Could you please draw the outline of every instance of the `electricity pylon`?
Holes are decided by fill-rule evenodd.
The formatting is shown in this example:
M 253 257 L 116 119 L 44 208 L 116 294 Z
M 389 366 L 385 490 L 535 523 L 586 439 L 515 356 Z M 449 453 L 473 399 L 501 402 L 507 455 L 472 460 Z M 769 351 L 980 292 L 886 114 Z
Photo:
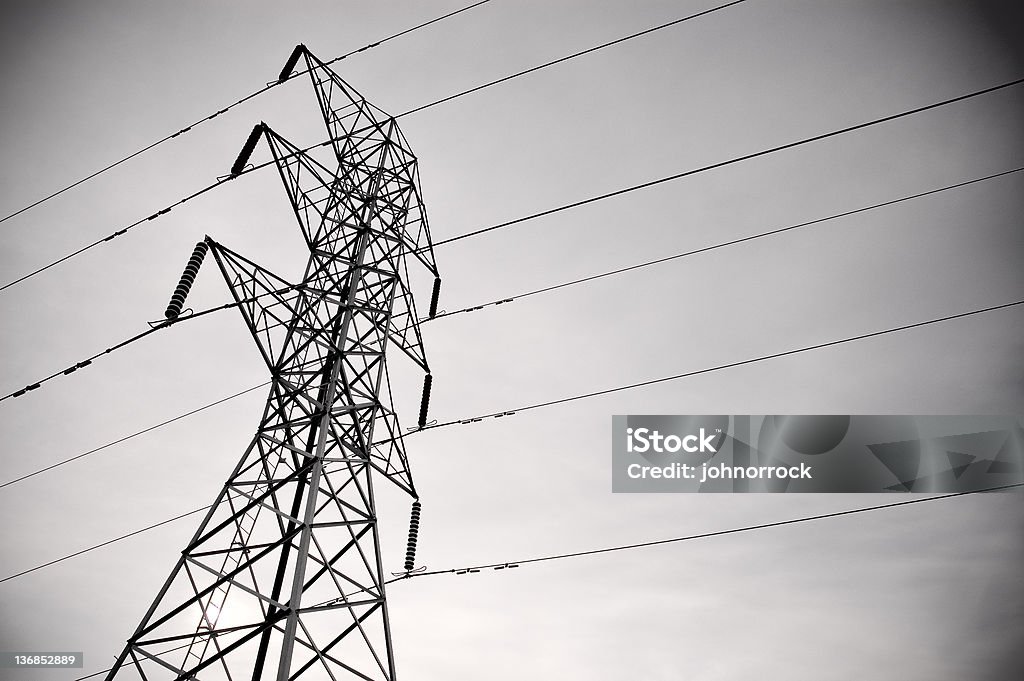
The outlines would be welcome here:
M 393 118 L 375 108 L 300 44 L 291 56 L 280 79 L 284 80 L 304 57 L 329 134 L 334 170 L 289 143 L 262 122 L 253 130 L 231 172 L 239 174 L 260 138 L 267 140 L 310 253 L 302 281 L 294 285 L 207 237 L 193 255 L 165 315 L 176 318 L 207 249 L 211 251 L 271 374 L 272 386 L 257 432 L 107 678 L 246 681 L 304 679 L 393 681 L 395 674 L 374 497 L 374 478 L 383 477 L 417 498 L 391 396 L 384 352 L 390 342 L 428 373 L 414 298 L 409 285 L 409 265 L 421 264 L 434 279 L 431 314 L 435 313 L 439 281 L 419 186 L 417 162 Z

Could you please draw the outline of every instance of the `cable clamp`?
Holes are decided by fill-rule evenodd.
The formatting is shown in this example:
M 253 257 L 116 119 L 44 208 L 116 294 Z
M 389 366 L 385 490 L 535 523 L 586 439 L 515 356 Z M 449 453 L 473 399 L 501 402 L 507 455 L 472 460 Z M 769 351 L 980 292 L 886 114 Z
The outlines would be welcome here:
M 63 371 L 64 376 L 74 372 L 91 364 L 93 362 L 90 360 L 85 360 L 74 365 Z

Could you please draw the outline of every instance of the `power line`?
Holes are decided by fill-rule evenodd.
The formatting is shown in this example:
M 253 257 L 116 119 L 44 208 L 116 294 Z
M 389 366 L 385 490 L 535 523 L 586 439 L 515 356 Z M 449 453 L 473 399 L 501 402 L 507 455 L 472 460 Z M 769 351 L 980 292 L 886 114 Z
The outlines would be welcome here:
M 190 640 L 189 642 L 163 651 L 159 654 L 162 655 L 191 647 L 194 643 Z M 108 668 L 97 672 L 92 673 L 86 676 L 78 677 L 71 681 L 83 681 L 108 672 L 113 668 Z M 211 638 L 215 638 L 223 634 L 220 632 L 214 631 L 209 634 Z
M 747 359 L 668 376 L 552 400 L 462 419 L 430 424 L 413 432 L 419 432 L 456 425 L 464 425 L 479 422 L 487 418 L 502 418 L 522 412 L 656 384 L 709 373 L 853 342 L 985 313 L 1024 304 L 1023 300 L 988 307 L 868 333 Z M 10 481 L 0 484 L 0 488 L 7 486 L 140 435 L 266 386 L 270 383 L 264 382 L 137 432 L 78 455 Z M 387 443 L 383 441 L 372 443 L 376 445 Z
M 236 307 L 253 302 L 267 296 L 279 294 L 298 287 L 292 286 L 267 292 L 254 296 L 171 319 L 163 320 L 158 323 L 154 323 L 149 329 L 116 344 L 100 352 L 94 354 L 72 365 L 66 369 L 58 371 L 45 377 L 14 392 L 0 397 L 0 402 L 12 398 L 20 397 L 28 392 L 38 389 L 42 384 L 62 376 L 69 375 L 92 364 L 95 360 L 119 350 L 147 337 L 152 334 L 181 322 L 191 320 L 224 310 Z M 0 484 L 2 487 L 9 483 Z
M 208 505 L 159 522 L 92 546 L 82 550 L 75 552 L 36 566 L 15 574 L 0 579 L 0 583 L 5 582 L 69 559 L 142 533 L 173 522 L 209 509 L 211 506 Z
M 902 118 L 1018 85 L 1024 82 L 1024 77 L 991 87 L 931 104 L 807 138 L 744 155 L 694 169 L 678 173 L 553 208 L 432 243 L 436 247 L 545 216 L 675 180 L 789 149 Z
M 112 668 L 108 668 L 90 674 L 85 676 L 78 677 L 71 681 L 83 681 L 100 675 L 110 671 Z M 175 647 L 162 652 L 161 655 L 191 647 L 194 643 L 190 642 Z M 209 635 L 214 638 L 220 635 L 220 632 L 213 632 Z
M 728 3 L 674 20 L 571 54 L 503 77 L 478 86 L 473 87 L 414 108 L 397 115 L 395 118 L 400 118 L 493 86 L 570 60 L 612 46 L 718 11 L 746 1 L 747 0 L 736 0 Z
M 207 186 L 182 198 L 171 204 L 114 232 L 107 236 L 96 240 L 9 282 L 0 287 L 1 292 L 66 261 L 125 234 L 132 229 L 144 223 L 155 220 L 168 213 L 175 208 L 214 189 L 238 176 L 226 176 Z
M 271 383 L 267 381 L 204 405 L 156 424 L 117 439 L 85 452 L 0 484 L 0 488 L 5 487 L 95 453 L 115 445 L 188 417 L 233 399 L 237 398 L 261 388 L 267 387 Z
M 837 344 L 851 342 L 851 341 L 907 329 L 957 318 L 963 316 L 971 315 L 1019 304 L 1020 303 L 1008 303 L 1010 304 L 970 312 L 939 319 L 873 333 L 814 346 L 807 347 L 743 361 L 688 373 L 675 376 L 662 378 L 636 384 L 606 390 L 579 396 L 576 396 L 555 401 L 520 408 L 513 411 L 521 411 L 578 399 L 632 388 L 685 377 L 716 370 L 738 366 L 749 363 L 801 352 L 805 352 L 813 349 L 817 349 Z M 676 255 L 654 261 L 609 272 L 578 280 L 572 281 L 519 295 L 518 297 L 524 297 L 555 289 L 588 281 L 602 277 L 627 271 L 658 262 L 662 262 L 668 260 L 722 247 L 736 243 L 766 236 L 830 219 L 868 210 L 882 206 L 891 204 L 946 190 L 989 179 L 1014 172 L 1018 172 L 1020 168 L 1007 171 L 946 187 L 917 194 L 887 202 L 843 213 L 825 218 L 764 233 L 705 248 Z M 42 472 L 77 459 L 122 441 L 167 424 L 185 417 L 192 414 L 251 391 L 267 385 L 265 383 L 253 387 L 234 395 L 204 406 L 186 414 L 175 417 L 165 422 L 138 432 L 121 439 L 85 453 L 58 463 L 46 468 L 39 470 L 17 479 L 0 484 L 0 487 L 9 485 Z M 33 386 L 28 386 L 23 390 L 1 398 L 0 400 L 17 395 L 21 392 L 38 387 L 41 382 L 52 379 L 59 375 L 70 373 L 86 364 L 90 363 L 92 359 L 108 353 L 117 348 L 122 347 L 143 337 L 163 327 L 157 327 L 134 337 L 114 347 L 96 355 L 84 362 L 81 362 L 68 369 L 49 376 Z M 428 429 L 460 423 L 474 422 L 489 417 L 498 417 L 509 415 L 514 412 L 504 411 L 488 415 L 428 426 Z M 497 226 L 456 237 L 448 240 L 448 242 L 488 232 L 499 227 Z M 233 303 L 203 311 L 200 315 L 223 309 L 237 305 L 239 303 Z M 982 92 L 985 92 L 1021 82 L 1016 80 L 1014 83 L 998 86 Z M 500 226 L 504 226 L 515 222 L 519 222 L 541 215 L 537 215 L 520 219 Z M 494 305 L 513 300 L 513 298 L 493 302 L 488 304 Z M 573 206 L 568 206 L 546 212 L 545 214 L 559 210 L 565 210 Z M 479 306 L 475 308 L 469 308 L 458 312 L 471 311 L 480 308 L 484 306 Z M 967 97 L 976 95 L 968 95 L 964 97 L 957 98 L 957 100 Z M 931 108 L 942 104 L 937 104 L 927 108 Z M 623 193 L 629 190 L 624 190 L 616 193 Z M 896 115 L 907 115 L 914 112 Z M 855 127 L 862 127 L 867 124 L 863 124 Z M 881 120 L 891 120 L 891 117 Z M 924 109 L 919 109 L 914 111 L 916 112 Z M 847 131 L 856 128 L 848 128 Z M 158 214 L 154 214 L 150 219 Z M 573 205 L 582 205 L 578 203 Z
M 785 520 L 665 539 L 538 557 L 496 563 L 482 564 L 451 569 L 409 573 L 387 580 L 385 585 L 412 578 L 445 574 L 473 574 L 485 569 L 502 570 L 519 567 L 527 564 L 567 559 L 703 539 L 829 519 L 936 501 L 969 495 L 1002 491 L 1022 486 L 1022 483 L 915 499 Z M 110 670 L 105 669 L 86 676 L 78 677 L 72 681 L 83 681 Z M 190 643 L 169 650 L 164 652 L 171 652 L 188 647 Z
M 89 244 L 1 286 L 0 292 L 117 237 L 125 234 L 133 228 L 167 213 L 173 208 L 243 174 L 261 169 L 275 163 L 271 161 L 250 167 L 241 173 L 221 178 L 215 183 L 145 218 L 139 220 L 106 237 Z M 700 13 L 677 19 L 655 27 L 558 59 L 452 95 L 400 114 L 397 118 L 455 99 L 480 90 L 536 71 L 597 50 L 635 38 L 744 1 L 736 1 Z M 300 149 L 298 153 L 304 153 L 316 148 L 330 145 L 333 140 L 328 141 Z M 350 55 L 344 55 L 324 64 L 328 65 Z M 308 69 L 291 75 L 295 77 L 308 72 Z M 464 8 L 460 12 L 484 3 L 478 3 Z M 269 83 L 266 90 L 274 85 Z M 262 90 L 249 96 L 260 94 Z M 284 158 L 292 158 L 295 153 Z
M 473 312 L 492 306 L 497 306 L 524 298 L 577 285 L 655 265 L 786 232 L 832 220 L 967 186 L 1022 171 L 1024 166 L 1017 168 L 890 200 L 808 221 L 723 242 L 564 282 L 450 312 L 441 312 L 433 317 L 420 320 L 416 323 L 429 322 L 459 314 Z M 289 290 L 285 288 L 239 301 L 207 309 L 190 315 L 165 322 L 87 358 L 64 370 L 56 372 L 15 392 L 0 397 L 0 401 L 19 396 L 36 389 L 43 383 L 74 372 L 78 369 L 91 364 L 93 360 L 122 348 L 143 338 L 160 329 L 188 319 L 192 319 L 254 301 L 260 298 Z M 1 487 L 12 483 L 2 483 Z
M 533 404 L 509 410 L 491 413 L 469 418 L 438 423 L 426 426 L 419 431 L 478 422 L 486 418 L 497 418 L 514 415 L 519 412 L 537 409 L 647 386 L 681 379 L 807 352 L 814 350 L 855 342 L 871 338 L 1008 308 L 1024 304 L 1022 300 L 987 307 L 867 333 L 746 359 L 667 376 Z
M 0 286 L 0 292 L 14 286 L 51 268 L 125 234 L 136 227 L 159 218 L 181 205 L 241 176 L 272 165 L 276 162 L 272 160 L 249 167 L 238 173 L 220 177 L 217 181 L 193 193 L 188 195 L 169 205 L 114 232 L 103 238 L 98 239 L 82 247 Z M 287 159 L 314 149 L 330 145 L 333 140 L 328 140 L 301 149 L 282 158 Z
M 436 242 L 432 244 L 433 248 L 549 215 L 682 178 L 839 135 L 898 119 L 1014 86 L 1024 82 L 1022 78 L 935 103 L 841 129 L 821 134 L 713 164 L 671 175 L 542 211 Z M 274 164 L 276 161 L 268 161 L 251 167 L 236 175 L 224 178 L 182 199 L 168 207 L 52 262 L 1 286 L 0 292 L 52 267 L 126 233 L 132 228 L 163 215 L 172 209 L 226 182 Z M 313 149 L 330 145 L 332 139 L 299 150 L 290 156 L 307 152 Z
M 935 500 L 937 498 L 930 498 L 932 499 L 910 501 L 876 507 L 873 509 L 859 509 L 821 516 L 814 518 L 795 519 L 787 521 L 782 521 L 777 523 L 773 523 L 757 526 L 753 526 L 745 528 L 740 528 L 732 530 L 728 530 L 702 535 L 664 540 L 639 544 L 606 548 L 568 554 L 563 554 L 555 556 L 550 556 L 532 559 L 528 559 L 524 561 L 519 561 L 522 563 L 536 562 L 550 560 L 569 558 L 608 552 L 636 548 L 658 544 L 694 539 L 704 537 L 715 536 L 721 534 L 726 534 L 736 532 L 748 531 L 754 529 L 763 529 L 763 528 L 800 522 L 805 522 L 812 519 L 818 519 L 840 515 L 863 512 L 867 510 L 876 510 L 879 508 L 883 508 L 893 506 L 897 506 L 912 503 L 919 503 L 923 501 Z M 32 569 L 4 579 L 0 580 L 0 582 L 6 581 L 13 578 L 41 568 L 61 561 L 66 559 L 94 549 L 134 535 L 173 521 L 204 510 L 205 509 L 196 509 L 196 510 L 161 523 L 137 531 L 110 541 L 71 555 Z M 1019 304 L 1021 304 L 1018 302 L 986 309 L 954 316 L 928 322 L 923 322 L 905 327 L 901 327 L 893 330 L 901 330 L 917 326 L 921 326 L 925 324 L 934 323 L 937 321 L 942 321 L 972 314 L 977 314 L 980 312 L 988 311 Z M 754 360 L 749 360 L 749 362 L 758 361 L 762 359 L 769 359 L 773 357 L 778 357 L 784 355 L 822 347 L 843 342 L 848 342 L 852 339 L 847 339 L 847 340 L 824 344 L 819 346 L 813 346 L 810 348 L 806 348 L 776 355 L 772 355 Z M 603 394 L 614 391 L 608 390 L 577 397 L 551 402 L 540 405 L 535 405 L 521 409 L 530 409 L 537 408 L 541 406 L 547 406 L 567 401 L 570 399 L 578 399 L 595 395 Z M 625 389 L 645 385 L 663 380 L 671 380 L 674 378 L 678 378 L 694 374 L 684 374 L 677 376 L 658 380 L 615 389 L 616 390 Z M 513 567 L 509 564 L 504 562 L 504 564 L 489 566 L 495 569 L 504 569 L 508 567 Z M 450 572 L 454 572 L 454 570 L 450 571 L 437 571 L 430 573 L 425 573 L 421 575 L 411 575 L 414 576 L 424 576 L 427 574 L 438 574 Z M 860 337 L 858 339 L 891 332 L 892 331 L 886 331 L 882 332 L 878 332 Z M 733 365 L 727 365 L 717 368 L 725 368 L 728 366 L 736 366 L 739 364 L 749 363 L 747 362 L 741 362 Z M 944 497 L 936 497 L 939 498 L 945 498 L 951 496 L 957 496 L 964 493 L 957 493 L 959 494 L 947 495 Z M 478 568 L 466 568 L 466 572 L 471 572 L 475 569 L 480 569 Z M 742 241 L 758 237 L 747 237 L 738 241 Z M 716 369 L 709 369 L 693 373 L 702 373 L 705 371 L 711 371 Z M 439 424 L 442 425 L 451 425 L 456 422 L 452 422 L 447 424 Z M 497 415 L 506 415 L 505 411 L 503 413 Z M 795 227 L 785 228 L 786 229 L 792 229 Z M 635 269 L 635 267 L 627 268 L 628 269 Z M 772 233 L 779 231 L 786 231 L 784 230 L 778 230 Z M 672 256 L 676 258 L 681 256 Z M 219 310 L 224 308 L 215 308 Z M 154 331 L 158 329 L 153 329 L 150 331 Z M 980 490 L 984 492 L 989 490 Z M 1010 487 L 1014 487 L 1017 485 L 1009 486 Z M 1007 171 L 1011 173 L 1015 171 Z M 938 192 L 942 190 L 934 190 Z M 812 223 L 804 223 L 808 225 Z M 600 275 L 598 276 L 608 276 L 606 275 Z M 572 283 L 580 283 L 579 281 Z M 551 290 L 550 288 L 544 290 Z
M 427 322 L 459 314 L 477 311 L 486 307 L 500 305 L 524 298 L 573 286 L 663 263 L 711 251 L 829 221 L 947 191 L 986 181 L 1007 175 L 1024 171 L 1024 166 L 918 193 L 913 194 L 812 220 L 706 246 L 616 269 L 548 286 L 492 301 L 449 312 L 440 312 L 432 318 L 421 320 Z
M 460 424 L 466 424 L 478 422 L 485 418 L 495 418 L 513 415 L 519 412 L 537 409 L 655 384 L 717 371 L 833 346 L 971 316 L 1024 304 L 1024 299 L 1014 302 L 997 305 L 878 331 L 790 350 L 664 377 L 529 405 L 512 410 L 493 413 L 467 419 L 444 422 L 420 428 L 418 432 Z M 0 583 L 120 540 L 206 509 L 198 509 L 188 513 L 69 555 L 2 579 Z M 247 390 L 202 408 L 196 411 L 221 403 L 262 386 L 255 386 Z M 191 412 L 135 434 L 140 434 L 195 413 Z
M 424 323 L 467 312 L 474 312 L 485 307 L 500 305 L 529 297 L 591 282 L 638 269 L 777 235 L 784 232 L 832 220 L 929 196 L 953 189 L 1024 171 L 1021 167 L 943 186 L 918 193 L 795 224 L 759 232 L 753 235 L 720 243 L 590 275 L 582 278 L 560 283 L 492 301 L 448 312 L 441 312 L 418 323 Z M 0 397 L 0 401 L 13 397 L 17 397 L 37 388 L 43 383 L 62 376 L 66 376 L 86 366 L 91 365 L 93 360 L 105 354 L 109 354 L 169 326 L 207 314 L 248 303 L 268 295 L 285 292 L 290 289 L 282 289 L 242 300 L 214 307 L 169 321 L 86 358 L 70 368 L 50 375 L 19 390 Z
M 405 574 L 390 580 L 386 583 L 427 576 L 446 574 L 471 574 L 486 569 L 500 570 L 517 567 L 527 564 L 582 557 L 655 546 L 748 532 L 847 516 L 977 494 L 1007 490 L 1024 486 L 1024 482 L 976 490 L 952 493 L 891 503 L 827 513 L 741 527 L 650 541 L 517 560 L 469 566 L 465 567 Z
M 736 0 L 714 8 L 680 18 L 544 63 L 439 99 L 399 114 L 394 118 L 400 118 L 464 96 L 599 50 L 625 42 L 746 1 Z M 198 126 L 287 81 L 308 73 L 307 69 L 292 73 L 282 80 L 271 82 L 222 109 L 143 148 L 1 219 L 1 223 L 43 203 L 165 142 L 194 130 Z M 330 65 L 348 57 L 479 6 L 491 0 L 482 0 L 385 38 L 327 61 L 324 65 Z
M 122 158 L 0 219 L 0 224 L 62 194 L 170 140 L 186 134 L 203 124 L 287 81 L 305 74 L 309 70 L 304 70 L 293 73 L 281 80 L 269 82 L 263 87 L 220 109 L 213 113 Z M 336 57 L 324 64 L 330 65 L 346 58 L 380 45 L 489 2 L 491 0 L 480 0 L 480 1 L 391 35 L 378 41 Z
M 77 677 L 74 681 L 83 681 L 100 675 L 110 671 L 111 667 L 97 672 L 95 672 L 85 676 Z M 171 650 L 165 652 L 174 652 L 172 651 L 183 649 L 190 646 L 191 642 L 182 646 L 177 647 Z
M 981 493 L 1006 490 L 1024 486 L 1024 482 L 1007 485 L 898 502 L 798 518 L 680 537 L 575 552 L 460 568 L 406 574 L 387 581 L 389 583 L 411 578 L 492 568 L 515 566 L 640 548 L 758 530 L 880 510 Z M 207 505 L 75 552 L 0 579 L 0 583 L 5 582 L 137 535 L 209 509 L 212 505 Z

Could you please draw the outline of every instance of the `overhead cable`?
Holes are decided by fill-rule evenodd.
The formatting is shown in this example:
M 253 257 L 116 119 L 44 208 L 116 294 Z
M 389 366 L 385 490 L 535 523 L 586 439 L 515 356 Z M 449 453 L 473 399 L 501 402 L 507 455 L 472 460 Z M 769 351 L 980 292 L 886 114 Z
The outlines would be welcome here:
M 482 564 L 444 570 L 412 572 L 387 580 L 385 584 L 407 580 L 411 578 L 447 574 L 474 574 L 486 570 L 496 571 L 517 568 L 523 565 L 596 555 L 723 536 L 835 518 L 936 501 L 976 494 L 1004 491 L 1021 486 L 1021 484 L 1009 485 L 921 498 L 915 498 L 909 500 L 785 520 L 665 539 L 559 554 L 494 563 Z M 78 677 L 72 681 L 83 681 L 109 671 L 105 669 L 86 676 Z M 187 647 L 192 643 L 188 643 L 164 652 L 170 652 Z
M 95 550 L 176 521 L 209 509 L 212 505 L 208 505 L 153 524 L 81 550 L 58 558 L 0 579 L 0 583 L 11 580 Z
M 448 312 L 440 312 L 431 317 L 419 320 L 424 323 L 458 314 L 478 311 L 487 307 L 496 306 L 520 300 L 524 298 L 581 284 L 667 262 L 783 233 L 896 204 L 1024 171 L 1024 165 L 1013 169 L 961 182 L 834 214 L 824 217 L 706 246 L 579 278 L 482 303 Z
M 976 494 L 1003 491 L 1024 486 L 1024 482 L 1013 484 L 909 500 L 785 520 L 678 537 L 574 552 L 459 568 L 403 574 L 384 582 L 389 583 L 417 577 L 445 574 L 473 573 L 485 569 L 500 569 L 520 566 L 526 564 L 551 561 L 648 547 L 740 533 L 852 515 Z M 134 531 L 0 579 L 0 583 L 5 582 L 137 535 L 209 509 L 213 505 L 208 505 Z
M 122 349 L 159 331 L 177 324 L 205 316 L 220 311 L 229 309 L 253 302 L 267 296 L 280 294 L 298 287 L 290 286 L 200 311 L 191 313 L 186 316 L 162 320 L 154 324 L 147 330 L 137 334 L 102 351 L 89 356 L 65 369 L 53 373 L 16 391 L 0 397 L 0 402 L 9 399 L 18 397 L 40 388 L 42 384 L 62 376 L 66 376 L 93 364 L 94 361 Z
M 529 564 L 584 557 L 696 540 L 750 532 L 767 529 L 867 513 L 977 494 L 1004 491 L 1024 486 L 1024 482 L 975 490 L 951 493 L 902 501 L 771 522 L 663 539 L 557 554 L 492 563 L 472 565 L 464 567 L 430 571 L 412 572 L 390 579 L 387 583 L 428 576 L 447 574 L 473 574 L 485 570 L 503 570 Z
M 424 427 L 416 429 L 413 434 L 446 427 L 476 423 L 489 418 L 500 418 L 512 416 L 518 413 L 671 381 L 756 363 L 881 336 L 1008 308 L 1024 304 L 1024 299 L 1016 301 L 927 320 L 821 343 L 704 368 L 677 374 L 551 400 L 496 412 L 449 421 L 427 423 Z M 2 484 L 0 488 L 6 486 L 126 440 L 240 396 L 248 392 L 267 386 L 271 382 L 265 382 L 235 394 L 114 441 L 92 450 Z M 373 442 L 373 445 L 386 444 L 389 440 Z
M 429 424 L 415 432 L 421 432 L 456 425 L 463 425 L 478 422 L 488 418 L 500 418 L 522 412 L 590 398 L 724 370 L 821 349 L 860 341 L 881 336 L 1010 308 L 1024 304 L 1024 299 L 963 312 L 866 333 L 741 360 L 637 382 L 532 404 L 502 411 L 488 413 L 473 417 Z
M 1017 168 L 917 193 L 808 221 L 671 255 L 552 285 L 464 308 L 447 312 L 441 312 L 416 323 L 422 323 L 509 303 L 539 294 L 546 293 L 659 264 L 715 250 L 860 213 L 967 186 L 1018 172 L 1024 171 L 1023 166 Z M 64 370 L 56 372 L 19 390 L 0 397 L 0 401 L 19 396 L 36 389 L 43 383 L 70 373 L 91 364 L 93 360 L 122 348 L 149 335 L 155 331 L 175 323 L 234 307 L 271 295 L 290 290 L 286 288 L 262 294 L 236 302 L 226 304 L 163 323 L 85 359 Z
M 114 162 L 95 171 L 48 195 L 1 218 L 0 223 L 4 222 L 62 194 L 170 140 L 184 135 L 211 120 L 287 81 L 305 74 L 309 70 L 303 70 L 292 74 L 286 78 L 269 82 L 263 87 L 177 131 L 162 138 Z M 489 2 L 491 0 L 480 0 L 480 1 L 391 35 L 378 41 L 336 57 L 324 63 L 329 65 L 443 20 Z
M 599 201 L 744 161 L 912 115 L 987 94 L 1023 83 L 1022 78 L 928 105 L 774 147 L 698 168 L 685 171 L 549 209 L 436 242 L 431 247 L 436 247 L 468 238 L 483 233 L 503 228 Z M 137 221 L 111 234 L 0 286 L 0 292 L 7 289 L 102 244 L 126 233 L 141 224 L 159 217 L 175 207 L 227 182 L 247 174 L 275 164 L 277 161 L 268 161 L 248 168 L 236 174 L 231 174 L 152 215 Z M 335 141 L 330 139 L 304 148 L 285 156 L 282 160 L 302 154 L 314 149 L 331 145 Z
M 646 35 L 740 4 L 747 0 L 735 0 L 725 4 L 669 21 L 659 25 L 589 48 L 511 74 L 433 101 L 398 114 L 395 118 L 400 118 L 453 100 L 546 68 Z
M 173 417 L 156 424 L 119 438 L 95 448 L 31 472 L 0 484 L 0 488 L 11 485 L 66 464 L 80 459 L 128 440 L 186 418 L 264 387 L 269 386 L 271 382 L 267 381 L 248 388 Z
M 736 1 L 706 11 L 691 15 L 665 23 L 655 27 L 638 32 L 622 38 L 557 59 L 535 67 L 533 67 L 487 83 L 426 104 L 398 115 L 396 118 L 406 116 L 417 111 L 423 110 L 437 105 L 469 94 L 507 81 L 568 60 L 601 49 L 672 26 L 680 23 L 727 7 L 747 0 L 734 0 Z M 59 259 L 37 269 L 19 278 L 0 286 L 0 292 L 67 260 L 93 248 L 100 245 L 101 243 L 122 235 L 131 229 L 148 220 L 153 219 L 153 217 L 149 217 L 131 224 L 107 237 L 85 246 Z M 160 215 L 167 212 L 171 208 L 213 188 L 228 180 L 234 179 L 240 175 L 266 167 L 272 164 L 272 162 L 260 164 L 238 173 L 233 173 L 227 177 L 221 178 L 216 183 L 185 199 L 158 213 Z M 330 145 L 333 140 L 328 141 L 301 149 L 298 153 L 304 153 L 316 148 Z M 236 103 L 236 105 L 263 92 L 279 83 L 276 81 L 263 89 Z M 470 5 L 458 11 L 440 18 L 435 21 L 439 20 L 477 6 L 484 3 L 479 2 L 474 5 Z M 303 74 L 308 73 L 308 69 L 298 72 L 292 73 L 280 83 Z M 362 50 L 355 50 L 357 51 L 339 57 L 324 64 L 328 65 Z M 165 141 L 176 135 L 172 135 L 160 141 Z M 144 149 L 134 154 L 137 155 L 147 149 Z M 405 33 L 401 33 L 391 37 L 397 37 Z M 60 191 L 65 191 L 71 188 L 70 186 Z M 429 22 L 420 26 L 421 27 L 434 22 Z M 50 197 L 55 196 L 62 192 L 58 192 Z M 22 211 L 26 210 L 32 206 L 22 209 Z M 284 157 L 289 158 L 295 154 Z M 7 216 L 12 217 L 18 213 Z M 132 157 L 127 157 L 120 162 Z M 147 148 L 152 148 L 155 144 Z M 484 0 L 485 3 L 490 0 Z
M 436 247 L 567 210 L 683 178 L 811 143 L 910 116 L 1021 84 L 1024 77 L 987 88 L 938 102 L 836 130 L 739 156 L 723 161 L 670 175 L 614 191 L 591 197 L 466 233 L 435 242 L 431 246 Z

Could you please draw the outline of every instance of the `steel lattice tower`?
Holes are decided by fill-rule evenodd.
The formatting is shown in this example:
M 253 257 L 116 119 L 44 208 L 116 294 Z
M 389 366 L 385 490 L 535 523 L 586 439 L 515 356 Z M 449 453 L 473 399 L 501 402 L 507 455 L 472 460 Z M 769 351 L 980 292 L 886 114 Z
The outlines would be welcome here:
M 107 678 L 254 680 L 267 679 L 394 680 L 395 674 L 374 499 L 373 479 L 382 476 L 416 498 L 390 391 L 384 351 L 392 343 L 428 372 L 408 270 L 419 263 L 435 278 L 434 307 L 438 280 L 419 184 L 417 162 L 394 119 L 370 104 L 300 44 L 281 76 L 286 79 L 302 57 L 309 72 L 331 140 L 334 170 L 297 149 L 262 123 L 255 128 L 232 171 L 237 175 L 261 137 L 267 140 L 311 255 L 300 283 L 292 284 L 207 237 L 209 246 L 270 372 L 273 384 L 257 432 Z

